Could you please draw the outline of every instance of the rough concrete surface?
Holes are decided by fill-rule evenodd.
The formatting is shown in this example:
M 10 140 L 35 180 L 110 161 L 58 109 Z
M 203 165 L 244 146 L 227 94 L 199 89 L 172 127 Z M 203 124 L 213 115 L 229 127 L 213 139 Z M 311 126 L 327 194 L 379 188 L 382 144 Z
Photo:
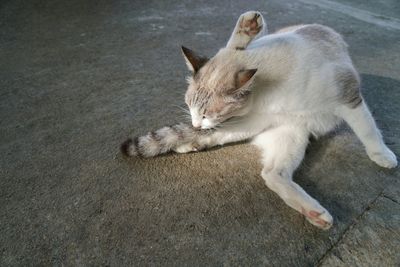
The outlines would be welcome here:
M 304 23 L 321 23 L 335 28 L 347 41 L 356 66 L 362 75 L 364 95 L 390 148 L 400 156 L 400 105 L 400 30 L 384 27 L 323 6 L 297 1 L 121 1 L 40 1 L 5 0 L 0 6 L 0 266 L 139 266 L 143 265 L 160 266 L 399 266 L 400 198 L 399 170 L 383 170 L 369 160 L 355 135 L 344 126 L 328 136 L 312 142 L 302 165 L 295 175 L 295 180 L 322 203 L 334 216 L 335 224 L 330 231 L 321 231 L 307 223 L 302 216 L 288 207 L 265 186 L 260 176 L 261 167 L 257 150 L 249 144 L 240 144 L 198 153 L 183 155 L 172 154 L 147 160 L 122 158 L 118 151 L 119 144 L 129 135 L 137 135 L 180 120 L 182 115 L 176 105 L 184 105 L 185 77 L 188 73 L 179 49 L 182 44 L 208 55 L 214 54 L 227 40 L 238 16 L 246 10 L 260 10 L 266 18 L 270 31 L 286 25 Z M 381 0 L 369 5 L 364 1 L 339 1 L 375 14 L 377 19 L 399 21 L 399 1 Z

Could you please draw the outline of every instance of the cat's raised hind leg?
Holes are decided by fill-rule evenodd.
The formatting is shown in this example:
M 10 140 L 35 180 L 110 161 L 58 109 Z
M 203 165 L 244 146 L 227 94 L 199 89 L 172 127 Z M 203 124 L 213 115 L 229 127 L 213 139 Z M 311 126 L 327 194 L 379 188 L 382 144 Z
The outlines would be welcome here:
M 248 11 L 240 16 L 237 22 L 234 30 L 226 46 L 228 48 L 242 50 L 246 49 L 247 45 L 258 35 L 262 34 L 266 27 L 263 17 L 261 13 L 256 11 Z
M 397 166 L 397 160 L 395 154 L 386 146 L 384 142 L 381 134 L 375 123 L 375 122 L 369 110 L 364 101 L 362 101 L 359 105 L 353 108 L 345 105 L 341 106 L 337 111 L 337 115 L 341 117 L 345 120 L 355 133 L 361 141 L 365 147 L 367 153 L 370 159 L 382 167 L 389 168 L 393 168 Z
M 267 131 L 257 136 L 254 141 L 255 145 L 261 148 L 263 152 L 263 161 L 264 167 L 261 174 L 266 183 L 269 188 L 280 196 L 286 204 L 305 216 L 310 223 L 322 229 L 326 230 L 332 227 L 333 219 L 329 212 L 316 200 L 308 194 L 296 183 L 292 181 L 292 175 L 294 171 L 299 165 L 303 159 L 308 142 L 308 131 L 295 127 L 289 126 L 281 126 Z

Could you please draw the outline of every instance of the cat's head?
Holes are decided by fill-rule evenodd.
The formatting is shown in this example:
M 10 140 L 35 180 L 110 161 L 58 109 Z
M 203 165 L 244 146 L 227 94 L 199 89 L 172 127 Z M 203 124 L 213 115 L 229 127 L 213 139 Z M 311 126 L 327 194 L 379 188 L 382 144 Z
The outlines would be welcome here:
M 220 50 L 217 55 L 210 59 L 195 54 L 192 50 L 182 47 L 182 51 L 189 69 L 192 71 L 192 75 L 188 79 L 189 86 L 185 95 L 185 101 L 189 108 L 192 120 L 193 127 L 205 129 L 213 128 L 233 117 L 245 115 L 248 111 L 248 106 L 251 93 L 251 86 L 257 69 L 246 69 L 238 63 L 236 54 L 241 52 L 225 49 Z

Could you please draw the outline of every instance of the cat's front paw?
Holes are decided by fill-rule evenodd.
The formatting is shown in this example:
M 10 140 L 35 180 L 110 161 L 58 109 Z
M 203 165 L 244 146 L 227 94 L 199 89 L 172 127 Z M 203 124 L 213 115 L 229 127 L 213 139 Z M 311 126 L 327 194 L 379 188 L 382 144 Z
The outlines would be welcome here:
M 204 149 L 204 147 L 202 147 L 196 144 L 190 143 L 185 143 L 187 144 L 183 144 L 179 145 L 172 149 L 174 151 L 178 153 L 184 153 L 195 152 L 200 151 Z
M 376 152 L 367 152 L 368 155 L 370 159 L 380 166 L 386 168 L 395 168 L 397 165 L 398 164 L 396 156 L 389 148 L 386 147 L 382 150 L 384 151 Z
M 302 214 L 304 215 L 308 222 L 309 222 L 315 226 L 323 230 L 328 230 L 333 224 L 333 218 L 327 210 L 321 206 L 322 207 L 316 207 L 312 209 L 307 209 L 302 207 Z
M 242 14 L 240 18 L 239 19 L 239 24 L 238 33 L 243 34 L 245 34 L 251 37 L 253 37 L 257 35 L 263 29 L 264 23 L 263 18 L 260 12 L 254 11 L 249 11 L 243 14 Z

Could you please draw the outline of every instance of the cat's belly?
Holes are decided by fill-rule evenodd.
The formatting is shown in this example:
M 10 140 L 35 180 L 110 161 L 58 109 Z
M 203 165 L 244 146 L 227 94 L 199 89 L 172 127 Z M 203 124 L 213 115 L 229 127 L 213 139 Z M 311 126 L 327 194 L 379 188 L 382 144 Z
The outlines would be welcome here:
M 309 132 L 315 136 L 320 136 L 325 134 L 334 129 L 342 120 L 338 117 L 331 113 L 322 113 L 324 112 L 316 113 L 300 113 L 290 112 L 292 113 L 266 114 L 265 113 L 265 117 L 267 124 L 273 127 L 279 127 L 279 125 L 291 125 L 303 128 L 306 128 Z

